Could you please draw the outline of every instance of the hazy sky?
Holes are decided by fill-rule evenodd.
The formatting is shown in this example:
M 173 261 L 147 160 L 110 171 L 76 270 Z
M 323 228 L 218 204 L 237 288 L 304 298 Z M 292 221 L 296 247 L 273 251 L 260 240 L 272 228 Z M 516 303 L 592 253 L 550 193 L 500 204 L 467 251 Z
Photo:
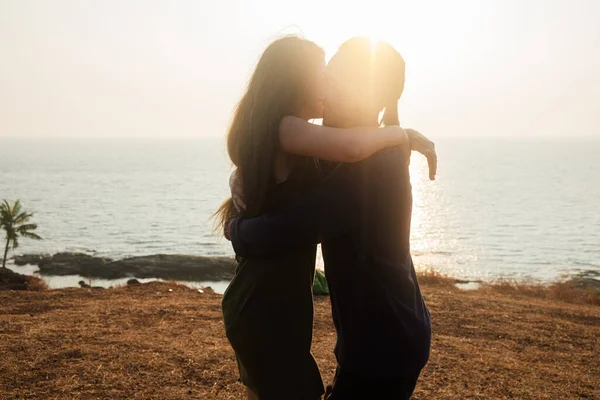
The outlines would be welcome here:
M 82 0 L 0 0 L 0 136 L 71 136 L 196 137 L 224 135 L 234 106 L 260 53 L 271 40 L 284 33 L 299 33 L 323 46 L 330 57 L 341 43 L 352 36 L 371 34 L 391 42 L 403 55 L 407 63 L 407 84 L 400 106 L 401 122 L 431 136 L 572 136 L 600 136 L 600 0 L 577 0 L 365 1 L 359 6 L 348 0 L 323 1 L 241 0 L 184 1 Z

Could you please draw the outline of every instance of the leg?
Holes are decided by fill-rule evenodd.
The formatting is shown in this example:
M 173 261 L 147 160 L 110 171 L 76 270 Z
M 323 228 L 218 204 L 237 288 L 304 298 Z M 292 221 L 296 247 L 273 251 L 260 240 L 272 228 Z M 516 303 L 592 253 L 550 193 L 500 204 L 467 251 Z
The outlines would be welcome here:
M 404 397 L 402 398 L 410 399 L 416 387 L 417 383 L 420 373 L 420 371 L 415 374 L 411 376 L 408 376 L 402 379 L 402 388 Z
M 420 372 L 412 375 L 400 377 L 392 379 L 380 379 L 366 378 L 341 371 L 338 366 L 329 397 L 324 398 L 327 400 L 362 400 L 367 399 L 404 400 L 409 400 L 415 388 Z
M 362 393 L 358 393 L 360 390 L 360 381 L 354 377 L 350 377 L 347 373 L 343 372 L 338 365 L 334 378 L 333 383 L 327 387 L 327 391 L 325 400 L 345 400 L 362 399 L 363 397 Z M 364 397 L 364 399 L 368 399 L 370 397 Z
M 258 396 L 253 392 L 250 388 L 246 387 L 247 393 L 247 400 L 259 400 Z
M 388 379 L 374 382 L 373 386 L 376 388 L 370 393 L 375 393 L 377 397 L 376 398 L 400 400 L 410 400 L 416 386 L 420 372 L 418 373 L 412 374 L 392 379 Z

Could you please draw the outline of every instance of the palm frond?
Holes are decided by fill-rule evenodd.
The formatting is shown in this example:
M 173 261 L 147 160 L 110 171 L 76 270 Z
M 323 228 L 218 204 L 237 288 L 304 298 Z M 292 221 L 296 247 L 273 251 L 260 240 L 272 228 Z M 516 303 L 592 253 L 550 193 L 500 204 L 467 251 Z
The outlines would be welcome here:
M 7 200 L 4 200 L 0 205 L 0 227 L 6 231 L 6 238 L 9 243 L 12 243 L 12 248 L 15 249 L 19 246 L 19 237 L 29 238 L 35 240 L 41 240 L 42 238 L 38 235 L 32 232 L 37 229 L 37 224 L 28 223 L 33 214 L 28 212 L 22 211 L 22 206 L 19 200 L 15 201 L 12 206 Z
M 33 213 L 28 213 L 24 212 L 14 217 L 14 223 L 17 224 L 21 224 L 27 222 L 33 215 Z
M 10 211 L 10 206 L 7 200 L 4 200 L 0 206 L 0 223 L 5 224 L 12 220 L 12 215 Z
M 23 234 L 29 232 L 27 231 L 32 231 L 37 229 L 37 224 L 25 224 L 23 225 L 17 226 L 15 230 L 18 232 L 16 233 Z
M 22 206 L 21 205 L 20 200 L 16 200 L 12 207 L 11 208 L 11 212 L 13 216 L 21 213 Z
M 17 234 L 16 229 L 15 231 L 14 226 L 10 225 L 8 225 L 3 227 L 6 232 L 7 237 L 11 237 L 11 238 Z
M 42 238 L 38 235 L 34 233 L 30 232 L 21 232 L 20 235 L 22 237 L 31 239 L 36 240 L 42 240 Z

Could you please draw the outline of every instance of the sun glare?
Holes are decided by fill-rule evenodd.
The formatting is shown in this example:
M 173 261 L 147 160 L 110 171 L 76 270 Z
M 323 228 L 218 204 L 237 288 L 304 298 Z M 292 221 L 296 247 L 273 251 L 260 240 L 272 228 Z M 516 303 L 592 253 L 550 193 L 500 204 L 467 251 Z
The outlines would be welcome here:
M 374 58 L 376 47 L 380 40 L 378 37 L 379 36 L 370 35 L 369 37 L 370 41 L 371 53 L 371 61 L 372 63 Z
M 377 44 L 380 40 L 378 36 L 371 35 L 369 36 L 370 40 L 370 43 L 372 48 L 375 48 Z

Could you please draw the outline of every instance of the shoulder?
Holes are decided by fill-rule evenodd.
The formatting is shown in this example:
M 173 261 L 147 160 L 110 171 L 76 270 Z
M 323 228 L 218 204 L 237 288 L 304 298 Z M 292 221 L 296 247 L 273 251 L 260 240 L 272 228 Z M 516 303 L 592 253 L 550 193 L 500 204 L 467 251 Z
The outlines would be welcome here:
M 371 188 L 370 190 L 378 191 L 375 188 L 382 186 L 389 187 L 390 182 L 399 182 L 408 179 L 409 170 L 405 155 L 400 148 L 390 148 L 379 151 L 367 159 L 362 161 L 360 166 L 357 165 L 358 170 L 353 173 L 360 185 Z
M 400 147 L 396 146 L 394 147 L 390 147 L 379 151 L 369 158 L 373 160 L 373 162 L 394 161 L 405 161 L 405 156 L 403 152 Z
M 379 151 L 370 157 L 360 162 L 361 169 L 372 170 L 378 170 L 390 168 L 397 168 L 403 165 L 407 165 L 405 154 L 403 152 L 399 147 L 391 147 Z
M 376 153 L 367 159 L 354 163 L 342 163 L 334 164 L 328 175 L 328 180 L 335 176 L 338 181 L 345 180 L 350 184 L 362 183 L 397 175 L 405 169 L 409 170 L 404 153 L 400 148 L 394 147 L 382 150 Z

